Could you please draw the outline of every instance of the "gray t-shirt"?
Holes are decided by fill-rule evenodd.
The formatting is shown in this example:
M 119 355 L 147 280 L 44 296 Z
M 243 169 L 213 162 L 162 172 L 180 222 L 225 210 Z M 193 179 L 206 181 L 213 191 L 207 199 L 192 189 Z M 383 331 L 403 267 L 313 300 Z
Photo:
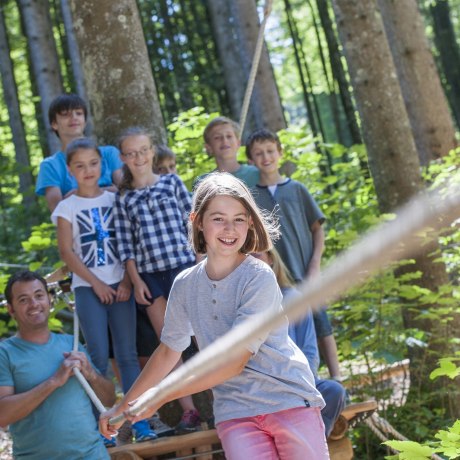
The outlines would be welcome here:
M 206 274 L 206 259 L 195 266 L 180 273 L 175 281 L 169 298 L 161 341 L 176 351 L 184 351 L 190 343 L 190 336 L 195 335 L 200 349 L 204 348 L 248 318 L 263 311 L 281 310 L 282 296 L 273 273 L 269 266 L 249 255 L 232 273 L 222 280 L 213 281 Z M 216 423 L 232 419 L 260 415 L 302 406 L 323 407 L 324 401 L 314 385 L 314 379 L 304 355 L 288 336 L 288 323 L 287 318 L 285 324 L 264 337 L 260 337 L 248 347 L 253 356 L 246 365 L 242 373 L 213 388 L 214 398 L 214 412 Z
M 324 222 L 325 218 L 315 201 L 304 185 L 296 181 L 290 179 L 278 185 L 273 197 L 267 186 L 258 185 L 251 190 L 257 205 L 261 208 L 274 213 L 279 219 L 281 238 L 275 242 L 275 246 L 291 274 L 296 282 L 301 282 L 304 278 L 313 253 L 313 245 L 311 227 L 315 221 Z

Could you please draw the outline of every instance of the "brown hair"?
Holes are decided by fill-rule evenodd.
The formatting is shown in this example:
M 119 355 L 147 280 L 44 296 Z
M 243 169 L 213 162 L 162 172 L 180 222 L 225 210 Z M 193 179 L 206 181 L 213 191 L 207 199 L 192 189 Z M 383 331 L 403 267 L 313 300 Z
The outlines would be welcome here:
M 189 224 L 189 238 L 191 246 L 196 253 L 206 254 L 206 244 L 203 233 L 199 228 L 204 214 L 213 198 L 224 195 L 234 198 L 242 204 L 247 211 L 252 221 L 252 224 L 248 231 L 246 240 L 240 250 L 241 253 L 262 252 L 266 251 L 272 247 L 272 239 L 277 239 L 279 235 L 278 224 L 274 219 L 273 215 L 267 214 L 260 210 L 254 200 L 249 190 L 244 183 L 229 173 L 216 172 L 208 175 L 200 181 L 195 189 L 193 198 L 191 218 Z
M 88 113 L 86 104 L 84 100 L 79 96 L 75 94 L 61 94 L 54 99 L 51 103 L 48 110 L 48 117 L 50 125 L 56 121 L 57 114 L 61 114 L 68 111 L 82 109 L 84 113 L 84 117 L 86 122 Z M 59 133 L 54 129 L 52 128 L 56 135 L 59 137 Z
M 225 116 L 219 116 L 210 121 L 204 129 L 203 136 L 205 143 L 209 143 L 210 139 L 210 132 L 214 127 L 227 124 L 231 126 L 237 138 L 239 138 L 240 127 L 238 123 Z
M 125 140 L 130 137 L 137 136 L 145 136 L 149 139 L 151 146 L 154 150 L 154 153 L 156 153 L 154 146 L 154 137 L 152 133 L 146 128 L 139 126 L 135 126 L 124 129 L 119 136 L 117 141 L 117 145 L 121 155 L 122 155 L 122 145 Z M 120 184 L 118 188 L 121 193 L 127 190 L 133 190 L 133 177 L 129 169 L 125 163 L 122 168 L 122 179 Z
M 80 137 L 82 138 L 77 138 L 73 140 L 67 145 L 66 150 L 66 162 L 69 166 L 71 162 L 74 155 L 81 149 L 86 150 L 92 150 L 96 152 L 101 159 L 102 155 L 95 141 L 89 138 L 85 137 Z
M 167 159 L 171 159 L 176 160 L 176 155 L 170 148 L 163 144 L 160 144 L 155 146 L 155 151 L 154 172 L 158 173 L 157 169 L 159 164 L 163 162 L 163 161 Z
M 7 303 L 11 306 L 13 300 L 12 296 L 13 284 L 20 282 L 31 282 L 37 280 L 42 284 L 47 293 L 47 283 L 45 279 L 36 272 L 34 272 L 27 270 L 23 270 L 25 271 L 21 271 L 14 273 L 16 274 L 11 275 L 7 282 L 4 293 Z
M 246 157 L 250 160 L 252 159 L 251 154 L 251 150 L 255 142 L 272 142 L 276 144 L 278 150 L 282 153 L 282 146 L 279 137 L 274 133 L 264 128 L 258 129 L 251 133 L 248 137 L 246 141 Z

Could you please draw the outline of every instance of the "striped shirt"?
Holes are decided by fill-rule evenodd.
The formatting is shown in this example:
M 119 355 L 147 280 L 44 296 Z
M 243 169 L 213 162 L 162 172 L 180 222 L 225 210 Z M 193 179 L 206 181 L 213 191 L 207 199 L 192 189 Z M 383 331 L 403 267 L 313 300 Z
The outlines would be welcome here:
M 127 191 L 122 194 L 117 193 L 114 206 L 115 224 L 119 255 L 122 262 L 132 259 L 136 262 L 138 273 L 150 273 L 174 269 L 181 265 L 195 261 L 195 256 L 189 245 L 187 235 L 187 224 L 191 206 L 190 194 L 178 176 L 171 174 L 160 176 L 159 181 L 152 186 Z

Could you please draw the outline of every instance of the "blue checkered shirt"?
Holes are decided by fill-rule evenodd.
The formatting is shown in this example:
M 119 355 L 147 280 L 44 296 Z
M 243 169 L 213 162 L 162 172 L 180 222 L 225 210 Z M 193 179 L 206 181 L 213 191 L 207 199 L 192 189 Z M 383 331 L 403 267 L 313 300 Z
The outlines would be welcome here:
M 140 189 L 129 190 L 121 194 L 117 193 L 114 206 L 115 224 L 119 255 L 122 262 L 132 259 L 136 262 L 138 273 L 152 273 L 176 268 L 181 265 L 195 261 L 195 257 L 188 242 L 187 233 L 187 223 L 191 207 L 191 200 L 189 192 L 178 176 L 171 174 L 160 176 L 159 181 L 152 186 Z

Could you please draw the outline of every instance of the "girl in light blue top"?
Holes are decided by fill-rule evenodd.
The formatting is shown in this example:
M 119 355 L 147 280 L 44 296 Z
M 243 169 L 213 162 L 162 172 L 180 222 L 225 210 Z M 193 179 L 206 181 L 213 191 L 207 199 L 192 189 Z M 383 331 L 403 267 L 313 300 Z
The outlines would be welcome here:
M 190 220 L 189 235 L 194 251 L 207 256 L 203 261 L 179 274 L 174 283 L 168 302 L 161 343 L 132 388 L 119 404 L 101 416 L 100 428 L 103 435 L 110 436 L 118 426 L 109 425 L 109 419 L 126 411 L 131 401 L 166 377 L 189 344 L 191 335 L 195 335 L 199 348 L 211 346 L 214 341 L 247 319 L 264 311 L 281 310 L 282 297 L 273 272 L 267 264 L 247 254 L 265 251 L 271 247 L 270 235 L 278 232 L 262 216 L 246 186 L 232 175 L 225 173 L 214 173 L 203 179 L 196 188 Z M 314 379 L 305 357 L 288 336 L 287 319 L 283 326 L 255 340 L 237 358 L 231 359 L 222 367 L 203 378 L 190 381 L 180 390 L 161 401 L 161 405 L 174 398 L 212 388 L 214 396 L 214 412 L 217 431 L 228 460 L 246 459 L 257 460 L 275 459 L 296 460 L 312 459 L 321 460 L 329 458 L 320 411 L 325 404 L 314 384 Z M 143 417 L 159 408 L 154 406 L 141 413 Z

